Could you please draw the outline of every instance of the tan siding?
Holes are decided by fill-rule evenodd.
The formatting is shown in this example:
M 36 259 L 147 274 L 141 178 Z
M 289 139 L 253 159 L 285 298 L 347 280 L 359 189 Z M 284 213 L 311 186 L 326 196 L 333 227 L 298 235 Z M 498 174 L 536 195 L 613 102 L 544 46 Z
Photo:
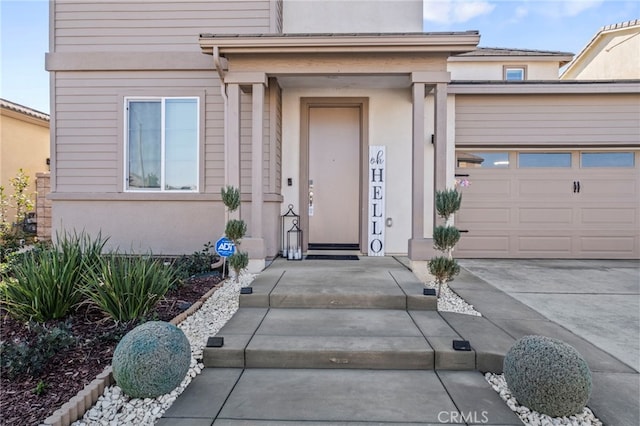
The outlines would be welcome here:
M 223 105 L 217 75 L 212 71 L 125 72 L 58 72 L 56 80 L 55 122 L 56 148 L 56 192 L 118 192 L 123 174 L 122 166 L 123 140 L 123 96 L 191 96 L 206 93 L 205 100 L 204 134 L 200 137 L 204 145 L 204 187 L 201 192 L 217 193 L 224 182 L 223 141 Z
M 513 95 L 492 96 L 456 95 L 456 146 L 491 145 L 579 145 L 640 144 L 640 98 L 636 95 L 612 94 L 595 95 Z
M 266 33 L 270 31 L 272 9 L 269 0 L 249 1 L 238 0 L 230 1 L 170 1 L 166 0 L 118 2 L 106 2 L 67 0 L 57 0 L 55 6 L 55 44 L 57 52 L 102 51 L 199 51 L 198 37 L 200 33 Z

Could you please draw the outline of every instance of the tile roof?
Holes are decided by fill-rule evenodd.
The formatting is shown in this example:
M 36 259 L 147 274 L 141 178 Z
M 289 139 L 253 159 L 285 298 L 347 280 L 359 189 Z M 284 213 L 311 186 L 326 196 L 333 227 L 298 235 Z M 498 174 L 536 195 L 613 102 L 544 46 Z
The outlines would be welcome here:
M 530 56 L 528 57 L 537 56 L 535 57 L 544 56 L 573 56 L 574 54 L 570 52 L 552 51 L 525 49 L 496 48 L 492 47 L 478 47 L 473 51 L 455 55 L 459 57 L 476 57 L 499 56 Z
M 27 115 L 40 119 L 47 121 L 50 121 L 50 117 L 49 115 L 31 108 L 23 106 L 19 104 L 0 98 L 0 107 L 4 108 Z

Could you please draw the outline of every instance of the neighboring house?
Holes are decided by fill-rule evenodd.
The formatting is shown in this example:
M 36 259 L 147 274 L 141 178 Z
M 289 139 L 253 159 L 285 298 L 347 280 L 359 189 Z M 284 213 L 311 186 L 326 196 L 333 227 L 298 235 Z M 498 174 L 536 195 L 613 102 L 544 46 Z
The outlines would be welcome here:
M 597 33 L 567 67 L 561 75 L 560 80 L 607 80 L 640 79 L 640 20 L 636 20 L 605 26 Z
M 352 2 L 245 1 L 100 3 L 59 0 L 52 2 L 51 52 L 47 56 L 47 69 L 52 72 L 53 142 L 52 194 L 54 227 L 84 229 L 109 235 L 112 247 L 168 254 L 189 253 L 222 235 L 226 215 L 219 191 L 225 185 L 240 186 L 243 195 L 240 216 L 248 222 L 248 233 L 241 246 L 250 253 L 251 269 L 258 270 L 281 250 L 280 216 L 290 203 L 300 216 L 304 250 L 339 247 L 367 254 L 407 254 L 416 267 L 433 256 L 434 191 L 453 185 L 456 173 L 471 175 L 457 224 L 469 230 L 460 244 L 458 255 L 488 257 L 639 257 L 638 184 L 638 84 L 557 82 L 558 69 L 572 58 L 567 53 L 477 48 L 478 32 L 422 33 L 422 1 L 375 0 Z M 596 250 L 567 250 L 566 239 L 581 239 L 581 233 L 598 241 Z M 571 228 L 566 219 L 590 222 L 595 229 Z M 605 160 L 624 167 L 584 169 L 586 164 L 602 165 Z M 624 198 L 610 184 L 625 181 Z M 581 198 L 571 192 L 573 182 L 581 181 Z M 568 175 L 569 193 L 561 192 Z M 611 204 L 599 209 L 604 196 Z M 560 205 L 573 198 L 576 205 Z M 456 149 L 461 157 L 456 170 Z
M 49 171 L 50 133 L 49 129 L 50 121 L 49 115 L 0 98 L 0 185 L 4 187 L 6 196 L 14 193 L 9 179 L 16 177 L 21 168 L 29 178 L 30 185 L 26 192 L 32 194 L 36 192 L 36 174 Z M 15 209 L 11 208 L 8 212 L 8 218 L 15 218 Z M 32 202 L 36 202 L 35 195 Z

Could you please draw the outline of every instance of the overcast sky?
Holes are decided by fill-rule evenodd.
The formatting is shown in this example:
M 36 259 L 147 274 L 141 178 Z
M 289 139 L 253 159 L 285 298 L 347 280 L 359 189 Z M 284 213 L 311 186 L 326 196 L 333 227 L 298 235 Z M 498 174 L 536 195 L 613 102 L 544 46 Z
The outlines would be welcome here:
M 583 48 L 602 26 L 623 22 L 640 18 L 640 1 L 611 0 L 424 0 L 424 31 L 454 31 L 479 30 L 481 37 L 480 46 L 535 49 L 578 53 Z M 49 75 L 44 69 L 44 54 L 49 50 L 48 39 L 48 0 L 0 0 L 0 40 L 1 62 L 0 97 L 49 114 Z

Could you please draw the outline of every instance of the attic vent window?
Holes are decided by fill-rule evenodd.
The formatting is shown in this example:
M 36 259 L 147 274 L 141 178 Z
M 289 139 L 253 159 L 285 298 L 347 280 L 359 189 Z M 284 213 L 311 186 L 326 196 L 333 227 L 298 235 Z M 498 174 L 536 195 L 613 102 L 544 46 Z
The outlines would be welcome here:
M 504 80 L 509 81 L 524 81 L 525 79 L 526 69 L 523 67 L 504 67 Z

